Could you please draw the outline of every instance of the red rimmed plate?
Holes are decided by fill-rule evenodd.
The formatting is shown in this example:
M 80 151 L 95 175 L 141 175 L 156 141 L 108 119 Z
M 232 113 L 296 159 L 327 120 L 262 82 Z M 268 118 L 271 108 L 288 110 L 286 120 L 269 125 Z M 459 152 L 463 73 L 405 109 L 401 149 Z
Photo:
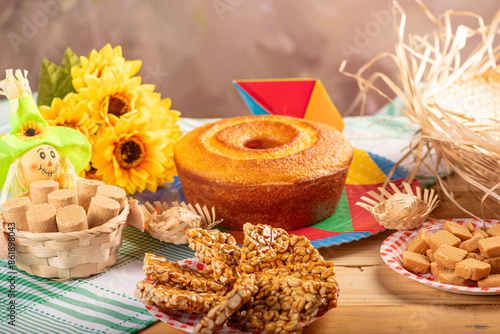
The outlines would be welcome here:
M 408 243 L 417 236 L 422 229 L 426 229 L 432 234 L 437 231 L 443 229 L 444 222 L 431 222 L 424 223 L 422 227 L 418 229 L 410 231 L 399 231 L 394 233 L 383 241 L 380 252 L 383 260 L 388 266 L 399 274 L 426 285 L 438 289 L 461 294 L 482 295 L 500 295 L 500 287 L 488 288 L 480 288 L 475 285 L 461 286 L 439 283 L 430 272 L 425 274 L 414 274 L 403 268 L 402 259 L 402 254 L 406 249 Z M 482 227 L 484 222 L 474 219 L 450 219 L 450 221 L 463 225 L 470 221 L 476 227 Z M 485 223 L 487 228 L 499 223 L 500 221 L 494 220 L 490 220 Z
M 161 309 L 153 305 L 148 305 L 142 298 L 141 301 L 152 315 L 175 328 L 182 330 L 188 333 L 193 333 L 196 326 L 204 316 L 204 315 L 191 314 L 179 311 Z M 200 262 L 198 258 L 191 258 L 177 262 L 182 265 L 186 265 L 194 269 L 201 270 L 205 268 L 204 264 Z M 226 324 L 216 333 L 241 333 L 254 334 L 256 333 L 244 332 L 239 331 L 235 328 Z M 311 318 L 310 323 L 320 318 L 319 316 Z

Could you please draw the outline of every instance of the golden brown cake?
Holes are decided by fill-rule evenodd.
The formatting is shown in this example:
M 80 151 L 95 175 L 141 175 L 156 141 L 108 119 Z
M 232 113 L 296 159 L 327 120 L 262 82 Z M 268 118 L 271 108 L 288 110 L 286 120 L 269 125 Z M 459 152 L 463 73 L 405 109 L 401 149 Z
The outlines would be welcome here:
M 266 115 L 229 118 L 202 126 L 193 130 L 180 139 L 174 150 L 174 159 L 187 202 L 215 208 L 218 217 L 224 219 L 220 226 L 240 230 L 245 222 L 260 223 L 289 230 L 307 226 L 325 219 L 334 212 L 341 196 L 353 154 L 352 146 L 340 132 L 327 125 L 302 119 L 283 116 Z

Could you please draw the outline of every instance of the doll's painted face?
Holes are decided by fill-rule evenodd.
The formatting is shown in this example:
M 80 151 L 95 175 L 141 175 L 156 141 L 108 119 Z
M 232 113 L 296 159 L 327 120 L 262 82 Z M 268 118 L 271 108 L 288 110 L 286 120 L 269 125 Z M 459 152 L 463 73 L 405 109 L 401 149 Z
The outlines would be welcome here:
M 22 155 L 20 159 L 20 166 L 24 179 L 26 188 L 29 188 L 29 186 L 32 182 L 40 180 L 57 180 L 59 177 L 61 172 L 62 164 L 61 156 L 55 148 L 46 144 L 42 144 L 29 150 Z

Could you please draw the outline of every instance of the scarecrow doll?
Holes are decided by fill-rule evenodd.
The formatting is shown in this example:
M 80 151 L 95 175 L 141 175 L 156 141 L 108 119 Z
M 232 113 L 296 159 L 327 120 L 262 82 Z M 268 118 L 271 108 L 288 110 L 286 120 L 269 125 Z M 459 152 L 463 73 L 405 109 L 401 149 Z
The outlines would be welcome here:
M 57 126 L 51 126 L 43 119 L 33 98 L 27 77 L 27 70 L 22 73 L 19 69 L 15 73 L 10 68 L 6 73 L 6 79 L 0 82 L 0 94 L 6 95 L 9 101 L 10 119 L 10 133 L 0 137 L 0 206 L 6 201 L 9 191 L 12 197 L 16 197 L 30 191 L 30 184 L 35 181 L 42 180 L 54 180 L 59 182 L 61 188 L 75 188 L 77 177 L 76 173 L 84 169 L 89 162 L 91 154 L 91 146 L 86 137 L 78 131 L 67 127 Z

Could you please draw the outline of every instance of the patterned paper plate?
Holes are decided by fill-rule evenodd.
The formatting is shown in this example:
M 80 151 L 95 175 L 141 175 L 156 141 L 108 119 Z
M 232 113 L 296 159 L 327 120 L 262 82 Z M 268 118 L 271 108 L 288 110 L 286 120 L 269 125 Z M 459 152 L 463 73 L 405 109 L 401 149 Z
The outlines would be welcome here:
M 380 232 L 386 229 L 378 223 L 368 211 L 354 204 L 371 189 L 378 192 L 378 188 L 382 186 L 389 172 L 394 166 L 393 162 L 380 156 L 355 148 L 353 160 L 350 167 L 345 186 L 341 199 L 334 214 L 323 221 L 307 227 L 289 231 L 289 233 L 306 236 L 314 247 L 318 248 L 341 244 L 362 239 Z M 158 201 L 170 203 L 174 201 L 186 201 L 179 180 L 176 176 L 175 181 L 153 193 L 147 191 L 134 195 L 137 199 L 151 202 Z M 391 178 L 391 182 L 399 185 L 409 173 L 399 166 Z M 418 185 L 418 181 L 414 181 L 412 188 Z
M 403 268 L 402 261 L 402 254 L 411 240 L 416 237 L 420 230 L 425 229 L 432 234 L 437 231 L 443 229 L 444 222 L 426 222 L 421 228 L 411 231 L 399 231 L 391 235 L 382 243 L 381 250 L 381 256 L 385 263 L 399 274 L 431 287 L 438 289 L 461 294 L 482 295 L 500 295 L 500 287 L 490 288 L 480 288 L 475 285 L 463 286 L 459 286 L 439 283 L 431 273 L 421 274 L 415 274 L 410 272 Z M 463 225 L 469 221 L 476 227 L 478 226 L 482 227 L 483 222 L 473 219 L 453 219 L 452 221 Z M 500 222 L 498 221 L 486 221 L 486 227 L 490 227 Z
M 182 330 L 188 333 L 193 333 L 196 326 L 204 316 L 202 315 L 191 314 L 179 311 L 160 309 L 154 305 L 149 305 L 143 300 L 141 300 L 149 312 L 154 316 L 158 318 L 162 321 L 174 327 L 174 328 Z M 188 266 L 194 269 L 203 270 L 206 266 L 200 262 L 198 258 L 190 258 L 178 262 L 179 264 Z M 246 333 L 238 331 L 236 328 L 226 325 L 216 333 Z M 320 318 L 318 317 L 312 317 L 311 323 Z M 250 334 L 256 334 L 254 333 L 247 333 Z

